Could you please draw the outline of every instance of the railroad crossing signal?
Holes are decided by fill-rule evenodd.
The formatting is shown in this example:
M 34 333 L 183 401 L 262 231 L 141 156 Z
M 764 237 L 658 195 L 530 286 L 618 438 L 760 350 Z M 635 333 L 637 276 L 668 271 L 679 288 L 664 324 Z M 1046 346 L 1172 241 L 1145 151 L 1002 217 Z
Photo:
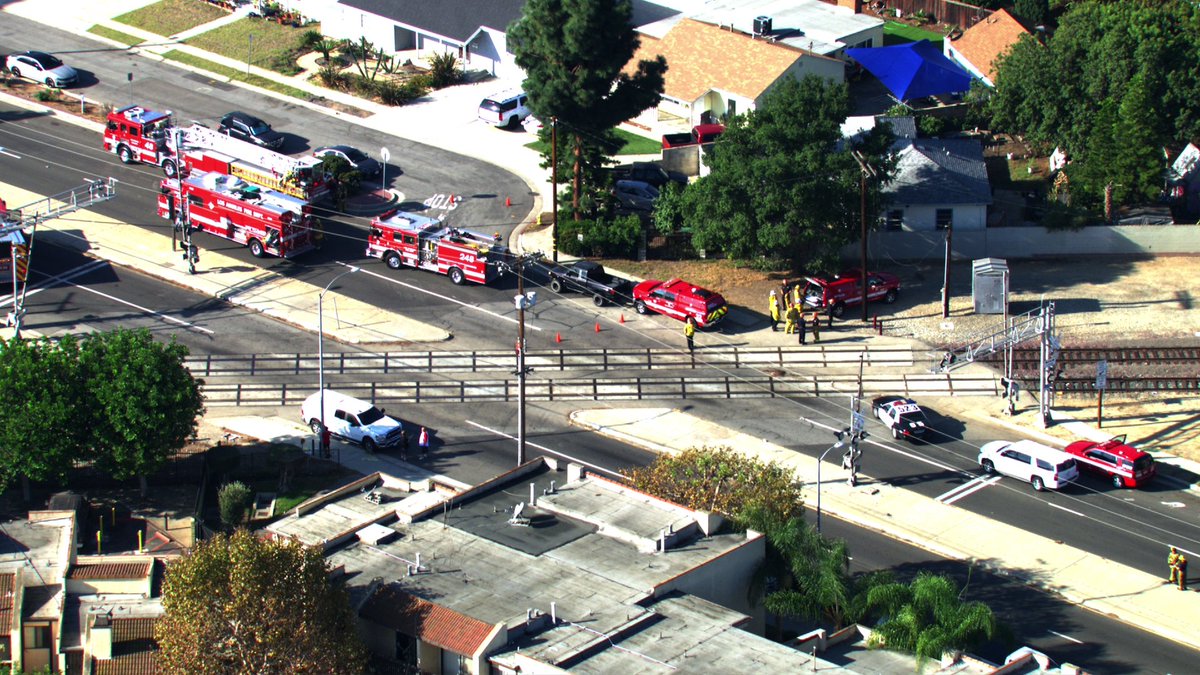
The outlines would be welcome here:
M 13 263 L 15 267 L 15 277 L 18 282 L 25 282 L 28 274 L 28 266 L 29 258 L 27 245 L 14 244 L 12 247 Z

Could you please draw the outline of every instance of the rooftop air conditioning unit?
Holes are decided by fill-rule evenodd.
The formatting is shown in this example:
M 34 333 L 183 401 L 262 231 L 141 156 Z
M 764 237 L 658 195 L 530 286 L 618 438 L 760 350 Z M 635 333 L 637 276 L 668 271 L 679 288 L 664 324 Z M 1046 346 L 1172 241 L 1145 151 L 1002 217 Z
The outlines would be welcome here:
M 754 35 L 759 36 L 765 35 L 772 32 L 772 18 L 768 16 L 758 16 L 753 21 L 753 31 Z

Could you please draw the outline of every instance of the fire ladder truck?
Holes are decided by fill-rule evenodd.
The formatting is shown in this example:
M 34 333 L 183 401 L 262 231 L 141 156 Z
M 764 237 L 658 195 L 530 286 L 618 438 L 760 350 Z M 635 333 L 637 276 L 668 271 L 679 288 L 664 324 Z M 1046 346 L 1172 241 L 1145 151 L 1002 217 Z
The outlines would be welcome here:
M 313 157 L 296 158 L 234 138 L 198 123 L 185 127 L 172 126 L 172 112 L 150 111 L 138 106 L 128 106 L 109 113 L 103 136 L 105 151 L 116 154 L 125 164 L 142 163 L 161 166 L 167 178 L 175 178 L 182 167 L 185 174 L 191 171 L 217 172 L 238 177 L 260 186 L 312 202 L 319 201 L 330 193 L 330 181 L 321 169 L 321 161 Z
M 399 269 L 405 266 L 419 268 L 449 276 L 453 284 L 460 285 L 467 281 L 486 285 L 510 269 L 513 257 L 508 248 L 502 244 L 498 234 L 492 237 L 477 232 L 446 226 L 441 220 L 402 211 L 391 211 L 373 219 L 369 234 L 366 255 L 383 259 L 390 269 Z
M 4 281 L 11 280 L 12 288 L 11 310 L 0 321 L 4 326 L 13 328 L 15 337 L 20 337 L 21 323 L 26 311 L 24 305 L 28 287 L 28 270 L 32 258 L 34 239 L 37 227 L 41 222 L 51 220 L 111 199 L 115 196 L 116 179 L 111 178 L 90 181 L 82 186 L 42 199 L 17 209 L 0 208 L 0 255 L 4 255 L 3 246 L 8 248 L 7 259 L 0 259 L 0 269 L 5 271 Z
M 172 220 L 183 236 L 186 255 L 194 269 L 197 256 L 190 234 L 197 229 L 242 244 L 256 257 L 268 255 L 291 258 L 316 248 L 320 228 L 308 202 L 293 196 L 251 185 L 237 177 L 214 172 L 193 171 L 187 177 L 161 180 L 157 211 L 160 217 Z

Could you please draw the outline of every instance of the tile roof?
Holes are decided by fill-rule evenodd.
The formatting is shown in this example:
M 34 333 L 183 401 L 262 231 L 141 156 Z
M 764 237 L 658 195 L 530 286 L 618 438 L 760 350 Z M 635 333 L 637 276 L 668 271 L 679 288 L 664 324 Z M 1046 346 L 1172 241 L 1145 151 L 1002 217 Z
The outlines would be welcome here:
M 158 655 L 156 651 L 150 651 L 118 656 L 114 655 L 112 659 L 105 660 L 93 659 L 93 667 L 92 671 L 94 675 L 157 675 L 160 671 L 158 664 Z
M 93 675 L 153 675 L 159 673 L 157 645 L 153 637 L 154 629 L 157 619 L 146 617 L 112 618 L 112 659 L 93 659 Z
M 988 180 L 980 141 L 972 139 L 902 139 L 896 146 L 898 150 L 897 175 L 883 190 L 892 204 L 917 205 L 989 204 L 992 200 L 990 184 Z
M 149 576 L 152 564 L 149 560 L 142 562 L 82 564 L 74 566 L 69 575 L 70 579 L 106 580 L 129 579 L 141 579 Z
M 695 101 L 713 88 L 754 100 L 766 91 L 801 57 L 826 58 L 781 44 L 755 39 L 744 33 L 689 19 L 680 20 L 661 40 L 641 35 L 641 45 L 624 71 L 632 72 L 639 61 L 661 55 L 667 59 L 668 70 L 665 76 L 664 95 L 687 102 Z
M 0 634 L 7 634 L 11 633 L 14 603 L 15 573 L 0 574 Z
M 525 0 L 411 0 L 402 2 L 397 0 L 340 0 L 339 4 L 357 9 L 437 35 L 465 43 L 482 25 L 502 32 L 507 30 L 508 25 L 522 16 Z
M 390 584 L 380 588 L 369 598 L 360 611 L 360 615 L 364 618 L 455 653 L 475 657 L 486 645 L 494 629 L 492 625 L 412 595 L 403 590 L 396 584 Z
M 1030 33 L 1022 24 L 1004 9 L 1000 9 L 969 28 L 957 39 L 952 41 L 951 45 L 991 81 L 995 82 L 995 61 L 1023 36 Z

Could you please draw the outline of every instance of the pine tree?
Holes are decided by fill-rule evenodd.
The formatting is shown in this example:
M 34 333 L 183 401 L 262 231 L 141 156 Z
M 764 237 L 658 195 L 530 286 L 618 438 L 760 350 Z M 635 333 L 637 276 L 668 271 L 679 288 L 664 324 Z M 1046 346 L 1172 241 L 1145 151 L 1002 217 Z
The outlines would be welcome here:
M 524 85 L 533 113 L 548 124 L 555 118 L 562 133 L 569 134 L 572 154 L 572 209 L 576 220 L 580 217 L 580 197 L 588 146 L 607 145 L 611 131 L 620 123 L 657 104 L 662 91 L 667 64 L 661 56 L 653 60 L 641 60 L 632 74 L 623 71 L 640 45 L 632 24 L 632 0 L 528 0 L 523 17 L 509 27 L 507 35 L 518 65 L 527 75 Z

